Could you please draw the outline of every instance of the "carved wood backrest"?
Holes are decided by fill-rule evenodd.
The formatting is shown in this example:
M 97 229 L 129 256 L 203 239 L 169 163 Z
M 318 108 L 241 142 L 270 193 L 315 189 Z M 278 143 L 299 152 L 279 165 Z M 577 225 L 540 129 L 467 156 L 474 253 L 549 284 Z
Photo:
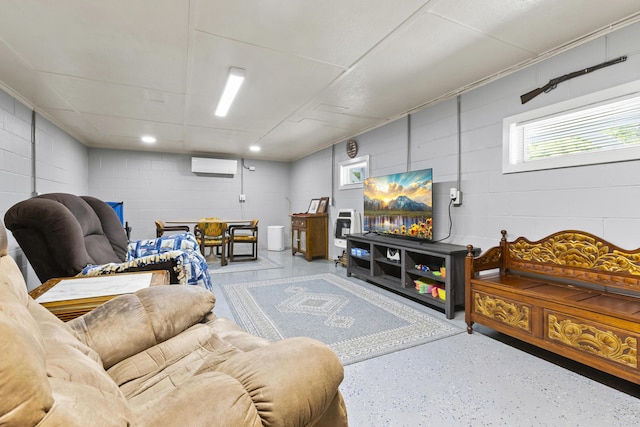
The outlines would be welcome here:
M 546 275 L 580 282 L 597 284 L 636 292 L 640 291 L 640 249 L 630 250 L 624 250 L 598 237 L 586 232 L 573 230 L 566 230 L 555 233 L 540 240 L 532 242 L 521 236 L 511 242 L 506 241 L 506 231 L 502 231 L 503 237 L 500 244 L 503 249 L 503 268 Z

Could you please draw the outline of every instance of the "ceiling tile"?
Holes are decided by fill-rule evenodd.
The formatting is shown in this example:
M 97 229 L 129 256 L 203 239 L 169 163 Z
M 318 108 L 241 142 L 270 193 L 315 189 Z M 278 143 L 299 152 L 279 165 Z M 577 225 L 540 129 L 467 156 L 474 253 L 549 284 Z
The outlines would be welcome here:
M 390 118 L 406 113 L 431 99 L 492 74 L 527 58 L 527 53 L 510 45 L 433 14 L 426 13 L 415 17 L 361 61 L 309 104 L 307 110 L 311 110 L 321 104 L 340 105 L 346 107 L 350 113 L 357 116 Z M 398 69 L 402 70 L 400 79 Z
M 296 1 L 278 2 L 244 0 L 224 1 L 205 1 L 198 1 L 196 20 L 196 28 L 205 32 L 245 43 L 347 68 L 359 59 L 428 1 L 424 0 L 351 0 Z
M 119 136 L 138 139 L 145 135 L 151 135 L 157 138 L 160 134 L 163 140 L 170 141 L 178 141 L 182 142 L 184 139 L 184 126 L 181 124 L 164 123 L 151 121 L 130 119 L 126 118 L 88 114 L 83 114 L 83 117 L 89 122 L 102 134 L 106 136 Z
M 640 11 L 640 3 L 636 0 L 618 0 L 609 3 L 605 6 L 603 1 L 595 0 L 530 0 L 526 1 L 514 0 L 483 0 L 480 7 L 469 7 L 469 0 L 438 0 L 428 4 L 428 10 L 445 18 L 535 54 L 539 55 L 560 45 L 559 39 L 567 43 L 582 37 L 588 33 L 606 27 L 608 23 L 615 22 Z
M 168 123 L 182 124 L 184 119 L 184 95 L 166 92 L 166 103 L 161 103 L 148 100 L 147 91 L 143 88 L 106 83 L 52 74 L 40 74 L 45 84 L 65 99 L 72 108 L 78 112 L 109 116 L 126 117 L 141 120 L 150 120 Z
M 249 147 L 257 142 L 262 134 L 244 130 L 240 130 L 191 126 L 187 129 L 185 138 L 190 152 L 195 153 L 199 152 L 206 153 L 224 153 L 228 154 L 235 153 L 242 155 L 250 153 Z
M 274 160 L 292 161 L 311 153 L 322 149 L 328 146 L 327 141 L 333 141 L 339 139 L 343 133 L 342 129 L 326 126 L 325 122 L 316 120 L 304 119 L 298 122 L 286 121 L 260 140 L 261 147 L 260 158 L 264 158 Z
M 63 3 L 57 2 L 24 0 L 13 2 L 3 2 L 0 17 L 0 38 L 9 46 L 34 70 L 101 81 L 153 88 L 175 92 L 184 93 L 188 38 L 188 0 L 117 0 L 101 1 L 67 0 Z

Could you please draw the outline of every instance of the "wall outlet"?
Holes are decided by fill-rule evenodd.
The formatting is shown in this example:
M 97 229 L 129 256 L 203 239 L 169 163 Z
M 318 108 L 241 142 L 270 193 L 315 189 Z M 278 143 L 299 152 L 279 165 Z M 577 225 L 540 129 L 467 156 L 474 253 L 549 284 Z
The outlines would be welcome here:
M 449 194 L 450 198 L 453 202 L 454 205 L 458 206 L 462 204 L 462 192 L 456 188 L 455 187 L 451 188 L 450 187 L 450 192 Z
M 455 200 L 457 197 L 457 189 L 455 187 L 451 187 L 453 188 L 450 188 L 450 192 L 449 195 L 450 199 L 455 201 Z
M 458 206 L 462 204 L 462 193 L 459 189 L 456 194 L 456 197 L 453 203 L 455 205 L 453 206 Z
M 239 197 L 239 202 L 241 203 L 246 202 L 246 195 L 244 194 L 240 194 Z

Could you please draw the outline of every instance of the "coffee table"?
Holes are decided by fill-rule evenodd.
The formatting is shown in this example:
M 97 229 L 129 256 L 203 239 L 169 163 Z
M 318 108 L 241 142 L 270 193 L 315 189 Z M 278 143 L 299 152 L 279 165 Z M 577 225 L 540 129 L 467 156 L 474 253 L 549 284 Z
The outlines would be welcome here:
M 53 278 L 48 280 L 40 286 L 30 291 L 29 295 L 63 321 L 68 321 L 88 312 L 105 302 L 119 295 L 134 292 L 145 287 L 169 284 L 169 273 L 165 270 L 155 270 L 130 273 L 123 273 L 90 277 L 75 277 Z

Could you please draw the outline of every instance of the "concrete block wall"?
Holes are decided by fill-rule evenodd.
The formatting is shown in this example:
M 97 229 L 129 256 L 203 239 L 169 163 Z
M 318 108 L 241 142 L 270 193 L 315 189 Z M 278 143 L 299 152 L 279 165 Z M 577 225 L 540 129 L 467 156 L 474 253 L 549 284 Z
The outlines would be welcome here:
M 78 194 L 88 194 L 88 148 L 38 114 L 35 117 L 36 130 L 35 137 L 35 189 L 33 179 L 32 109 L 26 106 L 4 91 L 0 90 L 0 217 L 3 221 L 5 211 L 18 202 L 29 198 L 34 190 L 39 193 L 58 192 L 68 192 Z M 26 258 L 13 238 L 12 233 L 8 231 L 9 252 L 21 268 L 30 289 L 40 284 Z
M 244 169 L 239 158 L 237 173 L 232 177 L 195 174 L 191 172 L 191 155 L 99 149 L 91 149 L 89 157 L 90 180 L 89 187 L 91 194 L 104 200 L 124 202 L 124 217 L 132 229 L 131 240 L 155 237 L 155 220 L 186 220 L 204 217 L 216 217 L 230 219 L 259 219 L 259 247 L 267 247 L 267 226 L 272 225 L 286 225 L 288 221 L 289 207 L 288 197 L 290 190 L 289 174 L 290 164 L 281 162 L 245 160 Z M 246 203 L 238 202 L 242 191 L 246 196 Z M 250 166 L 256 167 L 254 171 L 248 170 Z
M 460 141 L 458 137 L 458 107 L 456 98 L 444 101 L 356 137 L 359 145 L 359 155 L 370 154 L 370 175 L 374 176 L 433 167 L 434 185 L 434 238 L 439 239 L 447 236 L 449 229 L 449 188 L 458 186 L 458 173 L 463 194 L 463 205 L 451 208 L 452 234 L 447 242 L 464 245 L 471 244 L 486 249 L 499 243 L 500 229 L 507 229 L 509 239 L 523 235 L 536 240 L 561 229 L 581 229 L 600 236 L 619 246 L 630 249 L 640 247 L 640 160 L 635 159 L 625 162 L 510 174 L 502 174 L 502 122 L 505 117 L 640 79 L 640 24 L 635 24 L 586 43 L 532 66 L 460 95 Z M 549 79 L 617 57 L 628 54 L 628 61 L 560 84 L 556 89 L 522 105 L 520 95 L 545 84 Z M 304 189 L 304 195 L 322 190 L 327 182 L 333 182 L 334 208 L 355 208 L 362 213 L 362 189 L 339 190 L 337 177 L 325 172 Z M 336 173 L 340 162 L 346 160 L 345 141 L 331 148 L 295 162 L 292 168 L 292 181 L 300 180 L 304 169 L 328 170 L 325 157 L 332 155 Z M 291 198 L 297 199 L 301 190 L 293 187 Z M 333 247 L 333 256 L 340 255 Z M 332 222 L 337 210 L 333 209 Z
M 289 197 L 291 201 L 292 213 L 300 213 L 307 212 L 311 200 L 323 197 L 332 197 L 332 191 L 331 170 L 332 166 L 331 149 L 325 149 L 312 154 L 292 164 L 291 173 L 294 178 L 290 179 L 291 185 L 291 196 Z M 286 228 L 290 228 L 290 224 Z

